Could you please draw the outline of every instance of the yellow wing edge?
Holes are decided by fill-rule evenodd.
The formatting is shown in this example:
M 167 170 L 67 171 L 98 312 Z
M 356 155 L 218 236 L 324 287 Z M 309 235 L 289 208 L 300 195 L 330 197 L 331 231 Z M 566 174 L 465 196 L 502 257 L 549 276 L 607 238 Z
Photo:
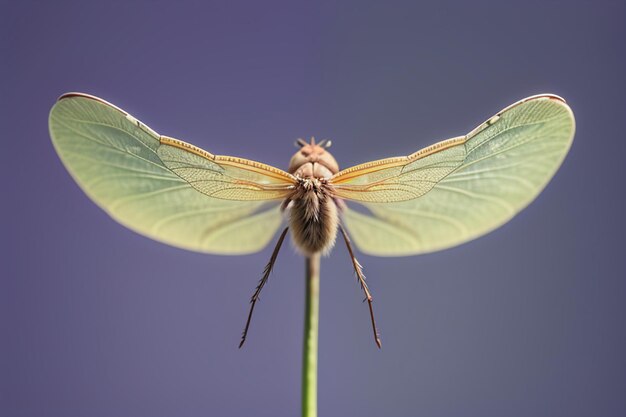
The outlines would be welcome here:
M 331 181 L 335 184 L 341 184 L 355 177 L 393 167 L 405 165 L 409 163 L 427 156 L 434 153 L 462 144 L 467 140 L 466 136 L 461 136 L 441 141 L 407 156 L 386 158 L 357 165 L 343 170 L 331 177 Z
M 343 170 L 331 177 L 332 184 L 342 184 L 356 177 L 385 169 L 404 165 L 414 161 L 455 146 L 463 144 L 468 140 L 497 121 L 503 113 L 513 108 L 529 101 L 544 99 L 554 100 L 563 104 L 571 114 L 571 109 L 567 105 L 565 99 L 557 95 L 551 94 L 537 94 L 520 100 L 506 107 L 479 125 L 467 134 L 463 136 L 456 137 L 438 142 L 407 156 L 393 157 L 367 162 Z
M 270 176 L 287 184 L 296 184 L 296 178 L 290 174 L 273 166 L 239 157 L 215 155 L 196 146 L 188 143 L 181 140 L 162 135 L 160 137 L 160 143 L 182 149 L 212 161 L 220 165 L 228 165 L 254 172 Z

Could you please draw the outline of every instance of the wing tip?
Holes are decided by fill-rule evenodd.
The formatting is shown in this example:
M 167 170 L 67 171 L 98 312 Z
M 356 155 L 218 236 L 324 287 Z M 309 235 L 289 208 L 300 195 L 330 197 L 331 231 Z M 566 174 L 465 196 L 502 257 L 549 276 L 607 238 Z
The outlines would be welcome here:
M 80 97 L 94 99 L 98 99 L 97 97 L 85 93 L 77 92 L 68 92 L 63 94 L 57 98 L 57 101 L 60 101 L 64 99 L 75 97 Z
M 500 116 L 507 111 L 520 105 L 524 104 L 528 102 L 542 100 L 547 100 L 556 102 L 569 108 L 569 107 L 565 99 L 555 94 L 549 93 L 541 93 L 543 94 L 538 94 L 527 97 L 520 100 L 506 107 L 497 113 L 496 116 Z
M 566 104 L 566 100 L 562 97 L 558 95 L 550 93 L 540 93 L 542 94 L 538 94 L 522 99 L 521 102 L 524 102 L 532 100 L 541 99 L 546 99 L 558 101 Z
M 571 121 L 572 125 L 571 139 L 572 141 L 575 133 L 575 117 L 573 111 L 564 98 L 557 95 L 548 93 L 549 94 L 541 94 L 534 96 L 528 97 L 527 99 L 521 100 L 523 101 L 535 99 L 546 99 L 554 102 L 561 106 L 567 113 Z
M 57 104 L 64 100 L 68 99 L 77 98 L 81 98 L 95 101 L 110 107 L 118 111 L 125 116 L 130 116 L 127 112 L 113 104 L 103 99 L 96 96 L 85 93 L 79 92 L 68 92 L 63 94 L 58 98 L 56 102 Z

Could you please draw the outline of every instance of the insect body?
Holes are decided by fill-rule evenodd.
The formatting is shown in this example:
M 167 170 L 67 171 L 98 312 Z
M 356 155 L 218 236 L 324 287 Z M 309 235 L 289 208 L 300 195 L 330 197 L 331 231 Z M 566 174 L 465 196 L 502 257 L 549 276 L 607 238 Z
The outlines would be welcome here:
M 526 98 L 504 109 L 465 135 L 440 142 L 409 155 L 378 160 L 341 170 L 328 150 L 329 142 L 297 141 L 300 148 L 292 158 L 287 171 L 240 157 L 215 155 L 180 140 L 159 134 L 122 110 L 97 97 L 71 92 L 61 97 L 50 113 L 49 126 L 53 143 L 62 161 L 83 190 L 112 217 L 131 229 L 157 240 L 186 249 L 217 254 L 241 254 L 259 251 L 267 245 L 287 218 L 287 225 L 280 234 L 271 257 L 253 297 L 241 345 L 245 339 L 254 307 L 290 228 L 295 246 L 305 255 L 329 252 L 339 232 L 347 246 L 358 279 L 368 301 L 375 341 L 380 346 L 372 309 L 371 296 L 350 241 L 349 232 L 358 248 L 364 253 L 381 256 L 404 256 L 430 252 L 454 246 L 485 234 L 512 218 L 538 195 L 558 169 L 569 149 L 574 135 L 574 116 L 561 97 L 546 94 Z M 343 201 L 364 205 L 366 212 L 354 211 Z
M 300 139 L 297 143 L 302 147 L 291 159 L 289 170 L 297 179 L 297 185 L 292 195 L 287 198 L 283 204 L 289 210 L 289 223 L 296 246 L 307 256 L 317 252 L 327 253 L 332 247 L 337 233 L 338 221 L 338 210 L 331 183 L 329 181 L 331 177 L 339 171 L 337 162 L 326 149 L 327 141 L 323 141 L 317 145 L 312 137 L 310 145 Z

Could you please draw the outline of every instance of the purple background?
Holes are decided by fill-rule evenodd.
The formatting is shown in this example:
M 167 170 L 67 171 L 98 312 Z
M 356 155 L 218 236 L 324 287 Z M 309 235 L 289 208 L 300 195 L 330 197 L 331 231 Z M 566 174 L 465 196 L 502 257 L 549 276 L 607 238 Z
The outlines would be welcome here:
M 303 317 L 303 261 L 288 245 L 281 255 L 255 315 L 246 348 L 236 349 L 251 294 L 272 248 L 244 258 L 199 255 L 156 243 L 119 226 L 83 195 L 56 157 L 48 135 L 47 115 L 57 96 L 67 91 L 83 91 L 102 97 L 130 112 L 159 132 L 183 139 L 216 153 L 240 155 L 285 168 L 297 137 L 333 138 L 333 154 L 343 167 L 382 157 L 406 154 L 439 140 L 465 133 L 509 103 L 539 92 L 553 92 L 566 98 L 577 116 L 578 130 L 572 149 L 560 171 L 537 201 L 504 227 L 472 243 L 428 256 L 400 258 L 361 257 L 372 289 L 383 340 L 382 352 L 372 342 L 368 314 L 342 244 L 322 265 L 319 394 L 321 416 L 623 416 L 626 405 L 626 300 L 624 160 L 626 6 L 618 1 L 477 2 L 368 4 L 364 2 L 193 2 L 12 2 L 0 5 L 2 147 L 0 153 L 3 176 L 0 311 L 0 415 L 5 416 L 291 416 L 299 414 L 301 337 Z

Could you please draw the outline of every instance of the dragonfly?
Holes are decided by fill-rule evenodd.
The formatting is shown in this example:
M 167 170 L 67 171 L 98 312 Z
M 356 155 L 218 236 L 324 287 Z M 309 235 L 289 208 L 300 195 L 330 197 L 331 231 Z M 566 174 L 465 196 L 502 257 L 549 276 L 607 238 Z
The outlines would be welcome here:
M 338 234 L 345 243 L 358 281 L 368 303 L 374 340 L 379 349 L 381 344 L 372 306 L 373 299 L 352 243 L 364 254 L 379 256 L 404 256 L 428 253 L 456 246 L 485 234 L 505 223 L 535 199 L 560 167 L 573 141 L 575 126 L 574 114 L 561 96 L 541 94 L 523 99 L 505 108 L 466 134 L 439 142 L 410 154 L 368 162 L 342 170 L 329 150 L 332 141 L 296 140 L 297 149 L 285 170 L 241 157 L 216 155 L 184 141 L 160 134 L 123 110 L 98 97 L 81 93 L 68 93 L 58 99 L 49 116 L 49 128 L 52 142 L 62 162 L 83 191 L 109 215 L 123 225 L 143 235 L 176 247 L 211 254 L 239 255 L 261 251 L 278 234 L 277 242 L 250 301 L 249 312 L 239 347 L 245 342 L 256 302 L 271 273 L 282 245 L 289 231 L 295 247 L 304 256 L 330 253 Z

